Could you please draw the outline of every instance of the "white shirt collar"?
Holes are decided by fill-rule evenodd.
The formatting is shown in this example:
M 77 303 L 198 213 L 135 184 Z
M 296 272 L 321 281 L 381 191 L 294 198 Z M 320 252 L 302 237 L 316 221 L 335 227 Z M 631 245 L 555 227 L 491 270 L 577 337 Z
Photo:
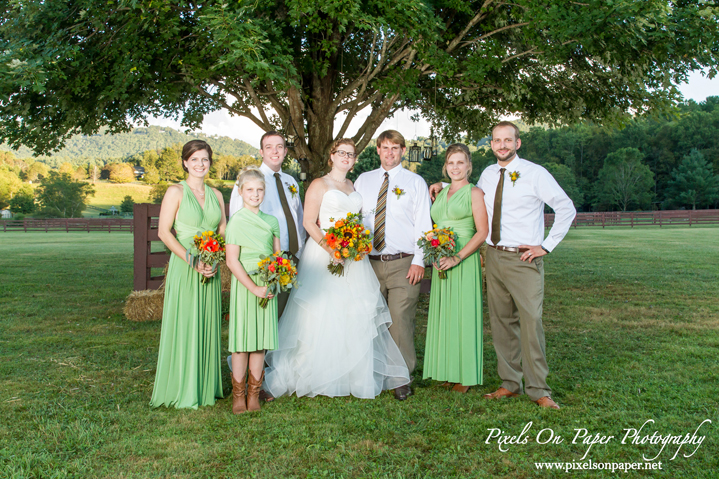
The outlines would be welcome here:
M 268 165 L 263 162 L 262 162 L 260 166 L 260 170 L 266 175 L 274 176 L 275 172 Z M 282 173 L 281 170 L 277 173 Z
M 383 179 L 384 173 L 388 173 L 389 174 L 389 178 L 390 180 L 394 180 L 397 176 L 404 169 L 400 162 L 400 164 L 394 168 L 390 170 L 385 170 L 383 166 L 379 167 L 380 175 Z

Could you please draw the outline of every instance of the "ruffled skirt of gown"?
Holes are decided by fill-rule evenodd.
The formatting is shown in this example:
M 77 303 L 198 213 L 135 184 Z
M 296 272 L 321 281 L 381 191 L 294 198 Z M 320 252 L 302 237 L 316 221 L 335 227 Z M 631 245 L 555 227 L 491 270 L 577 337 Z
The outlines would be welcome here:
M 264 388 L 275 397 L 285 395 L 310 396 L 323 395 L 333 397 L 350 395 L 361 398 L 374 398 L 383 390 L 396 388 L 409 383 L 409 372 L 398 348 L 391 337 L 388 328 L 391 324 L 389 309 L 379 289 L 379 283 L 367 258 L 345 265 L 345 276 L 338 277 L 328 272 L 329 254 L 309 238 L 299 265 L 298 278 L 301 287 L 292 291 L 287 306 L 279 322 L 279 348 L 267 354 Z

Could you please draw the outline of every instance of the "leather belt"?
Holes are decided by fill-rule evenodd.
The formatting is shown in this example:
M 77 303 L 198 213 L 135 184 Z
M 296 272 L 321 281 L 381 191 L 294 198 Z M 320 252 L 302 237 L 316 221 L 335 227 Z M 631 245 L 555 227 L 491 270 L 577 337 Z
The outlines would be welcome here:
M 522 253 L 529 250 L 529 248 L 510 247 L 502 246 L 497 246 L 489 244 L 487 245 L 490 247 L 501 251 L 513 253 Z
M 387 255 L 370 255 L 368 256 L 370 260 L 386 262 L 392 261 L 408 257 L 414 256 L 413 254 L 403 253 L 397 253 L 399 254 Z

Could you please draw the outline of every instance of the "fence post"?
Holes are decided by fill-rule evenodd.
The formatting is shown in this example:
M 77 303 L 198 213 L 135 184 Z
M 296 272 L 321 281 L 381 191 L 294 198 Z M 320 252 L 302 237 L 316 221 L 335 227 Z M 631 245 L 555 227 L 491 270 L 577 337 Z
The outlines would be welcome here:
M 66 232 L 69 232 L 69 220 L 67 219 L 65 219 L 66 227 Z
M 149 249 L 148 244 L 149 219 L 148 204 L 139 204 L 135 203 L 133 207 L 134 245 L 134 291 L 147 290 L 147 270 Z

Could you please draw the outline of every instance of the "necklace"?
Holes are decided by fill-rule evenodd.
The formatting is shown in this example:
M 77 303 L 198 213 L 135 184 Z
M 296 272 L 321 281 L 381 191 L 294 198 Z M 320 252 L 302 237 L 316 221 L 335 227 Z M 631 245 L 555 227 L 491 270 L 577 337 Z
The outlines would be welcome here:
M 205 194 L 200 192 L 199 191 L 195 189 L 190 186 L 190 189 L 197 194 L 200 198 L 204 198 L 205 196 Z
M 343 180 L 338 180 L 334 178 L 331 173 L 328 173 L 328 177 L 337 183 L 343 184 L 347 182 L 347 178 L 341 179 Z

